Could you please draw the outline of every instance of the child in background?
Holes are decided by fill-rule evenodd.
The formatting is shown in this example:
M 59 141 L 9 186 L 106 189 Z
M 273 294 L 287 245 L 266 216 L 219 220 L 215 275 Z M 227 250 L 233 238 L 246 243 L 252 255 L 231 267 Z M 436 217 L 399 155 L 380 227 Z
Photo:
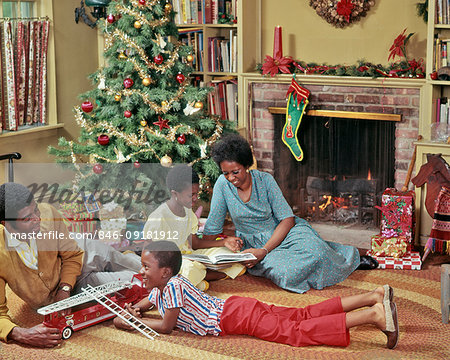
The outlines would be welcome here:
M 197 237 L 198 219 L 192 210 L 192 207 L 198 199 L 199 183 L 198 175 L 187 165 L 178 165 L 170 170 L 166 178 L 166 184 L 171 194 L 170 199 L 158 207 L 148 218 L 144 228 L 144 236 L 154 241 L 165 240 L 173 241 L 183 253 L 189 253 L 209 255 L 225 254 L 239 251 L 242 245 L 237 238 L 230 238 L 218 240 L 203 240 Z M 216 271 L 208 269 L 199 262 L 183 259 L 180 274 L 205 292 L 209 286 L 208 281 L 229 277 L 233 279 L 245 272 L 246 268 L 238 263 L 227 268 Z
M 181 264 L 181 253 L 174 243 L 166 241 L 149 243 L 144 249 L 141 256 L 143 281 L 144 285 L 150 292 L 149 296 L 133 306 L 125 305 L 127 311 L 137 317 L 157 332 L 169 334 L 174 328 L 200 335 L 212 335 L 245 334 L 265 340 L 296 346 L 321 345 L 348 346 L 350 342 L 349 328 L 367 324 L 374 325 L 387 335 L 387 348 L 392 349 L 397 345 L 399 333 L 396 305 L 393 301 L 393 289 L 387 284 L 368 293 L 344 297 L 337 297 L 303 308 L 291 308 L 268 305 L 255 299 L 236 296 L 223 300 L 206 294 L 196 288 L 186 279 L 178 274 Z M 157 307 L 163 319 L 142 318 L 142 313 L 153 305 Z M 118 317 L 113 320 L 116 327 L 130 330 L 134 329 Z M 363 307 L 369 307 L 359 311 L 352 311 Z

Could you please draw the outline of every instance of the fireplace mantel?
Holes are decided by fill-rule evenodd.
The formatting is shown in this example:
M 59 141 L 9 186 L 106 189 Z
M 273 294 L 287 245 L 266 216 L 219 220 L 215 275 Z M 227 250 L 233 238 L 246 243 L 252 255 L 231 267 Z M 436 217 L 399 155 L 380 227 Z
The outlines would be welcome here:
M 305 114 L 309 116 L 326 117 L 342 118 L 351 119 L 372 120 L 387 121 L 401 121 L 401 114 L 386 114 L 382 113 L 360 112 L 347 111 L 325 110 L 307 110 Z M 286 114 L 286 108 L 282 107 L 269 107 L 268 109 L 269 113 L 274 114 Z
M 423 93 L 425 90 L 426 80 L 422 78 L 378 78 L 360 77 L 338 76 L 312 75 L 308 75 L 296 74 L 296 80 L 301 84 L 306 86 L 310 85 L 314 85 L 354 87 L 364 87 L 385 88 L 420 89 L 420 102 L 424 98 Z M 273 86 L 290 84 L 292 80 L 292 74 L 280 74 L 273 77 L 263 76 L 258 73 L 244 73 L 242 77 L 242 83 L 240 86 L 239 98 L 238 103 L 245 106 L 239 106 L 239 120 L 238 127 L 240 131 L 248 136 L 253 127 L 252 104 L 254 97 L 252 93 L 252 85 L 259 83 L 273 85 Z M 424 113 L 422 104 L 421 103 L 419 118 L 419 133 L 426 134 L 429 130 L 424 128 L 427 126 L 423 120 Z

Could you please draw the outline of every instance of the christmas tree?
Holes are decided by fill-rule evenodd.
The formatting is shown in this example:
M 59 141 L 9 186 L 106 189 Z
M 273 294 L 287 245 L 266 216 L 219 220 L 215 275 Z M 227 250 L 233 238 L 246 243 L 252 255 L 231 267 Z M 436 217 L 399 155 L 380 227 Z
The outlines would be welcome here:
M 203 199 L 210 190 L 220 171 L 209 156 L 210 146 L 227 131 L 232 131 L 232 123 L 207 116 L 204 104 L 209 89 L 190 86 L 189 76 L 192 71 L 192 49 L 178 41 L 178 30 L 174 22 L 174 13 L 170 2 L 163 0 L 114 0 L 109 4 L 107 17 L 101 24 L 105 39 L 105 66 L 90 76 L 96 88 L 80 96 L 83 103 L 75 108 L 75 118 L 82 131 L 78 141 L 59 139 L 58 148 L 51 147 L 49 152 L 57 157 L 57 162 L 72 163 L 78 172 L 75 187 L 86 189 L 110 188 L 131 191 L 138 180 L 143 191 L 155 182 L 154 174 L 145 173 L 143 163 L 159 163 L 168 168 L 174 163 L 188 163 L 199 174 Z M 110 165 L 128 163 L 127 172 Z M 78 167 L 79 162 L 88 162 L 88 166 Z

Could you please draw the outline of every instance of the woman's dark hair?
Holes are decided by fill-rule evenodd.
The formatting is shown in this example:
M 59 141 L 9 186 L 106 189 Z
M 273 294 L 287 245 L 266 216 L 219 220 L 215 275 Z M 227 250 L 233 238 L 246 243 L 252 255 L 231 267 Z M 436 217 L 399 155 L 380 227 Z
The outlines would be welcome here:
M 174 190 L 175 191 L 180 192 L 184 190 L 188 187 L 190 187 L 194 184 L 199 184 L 199 178 L 196 172 L 189 166 L 185 164 L 180 164 L 173 167 L 168 173 L 166 179 L 166 185 L 170 191 Z
M 224 161 L 233 161 L 238 163 L 245 167 L 250 167 L 253 163 L 253 156 L 251 148 L 249 144 L 246 139 L 241 136 L 237 134 L 233 134 L 224 136 L 221 140 L 214 144 L 212 150 L 212 158 L 220 167 L 220 163 Z
M 15 183 L 10 182 L 0 185 L 0 221 L 11 220 L 16 220 L 18 212 L 30 204 L 34 198 L 32 193 L 28 188 L 21 184 Z
M 182 257 L 181 252 L 176 244 L 170 241 L 162 240 L 160 241 L 153 241 L 147 244 L 143 249 L 143 253 L 146 251 L 150 253 L 155 257 L 158 262 L 160 268 L 165 267 L 169 267 L 172 271 L 172 275 L 177 275 L 180 270 L 182 261 Z

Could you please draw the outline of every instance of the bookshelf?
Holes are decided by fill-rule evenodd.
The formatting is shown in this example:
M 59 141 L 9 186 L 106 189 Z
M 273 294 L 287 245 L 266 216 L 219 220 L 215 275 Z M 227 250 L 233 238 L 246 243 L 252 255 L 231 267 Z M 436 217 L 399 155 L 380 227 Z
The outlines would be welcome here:
M 443 147 L 447 147 L 446 140 L 446 136 L 450 131 L 450 71 L 448 73 L 447 79 L 437 79 L 431 75 L 443 70 L 446 66 L 449 71 L 450 69 L 450 46 L 450 0 L 430 0 L 429 5 L 427 32 L 427 53 L 426 70 L 427 76 L 426 97 L 426 110 L 424 120 L 420 125 L 419 132 L 423 135 L 425 140 L 441 143 Z
M 237 128 L 241 130 L 246 127 L 243 114 L 245 105 L 242 103 L 243 85 L 242 77 L 245 72 L 255 72 L 256 64 L 261 61 L 261 0 L 171 0 L 174 11 L 181 9 L 181 13 L 174 18 L 180 33 L 180 39 L 187 42 L 193 47 L 194 57 L 192 78 L 195 84 L 203 84 L 212 85 L 215 89 L 211 94 L 217 94 L 224 91 L 225 101 L 228 105 L 226 114 L 228 119 L 236 121 Z M 230 12 L 236 19 L 236 23 L 226 24 L 220 24 L 218 17 L 221 5 L 227 6 Z M 209 3 L 214 9 L 216 5 L 216 20 L 212 9 L 211 22 L 206 23 L 205 8 Z M 189 2 L 190 16 L 185 13 Z M 220 115 L 215 109 L 210 112 Z M 198 9 L 196 15 L 194 9 Z M 233 92 L 230 95 L 227 91 Z
M 446 141 L 446 137 L 450 136 L 450 125 L 441 124 L 444 119 L 440 120 L 441 125 L 437 123 L 437 111 L 438 99 L 445 98 L 450 99 L 450 81 L 446 80 L 432 79 L 431 74 L 443 66 L 442 57 L 442 47 L 439 51 L 439 45 L 435 39 L 446 40 L 450 40 L 450 0 L 430 0 L 429 4 L 427 29 L 426 84 L 424 88 L 424 96 L 422 104 L 422 108 L 421 120 L 419 123 L 419 134 L 423 136 L 423 140 L 416 143 L 417 147 L 416 174 L 417 174 L 421 166 L 427 162 L 426 154 L 441 154 L 448 163 L 450 163 L 450 145 Z M 423 245 L 426 241 L 432 225 L 432 220 L 425 209 L 424 200 L 426 192 L 424 187 L 420 188 L 416 188 L 416 205 L 420 211 L 418 236 L 420 236 L 420 243 Z M 442 4 L 442 10 L 445 6 L 447 16 L 441 15 L 442 21 L 439 17 L 437 12 L 440 4 Z M 450 48 L 447 48 L 447 66 L 450 66 Z M 436 126 L 441 126 L 440 132 L 440 139 L 437 139 Z M 447 115 L 447 122 L 450 120 Z

